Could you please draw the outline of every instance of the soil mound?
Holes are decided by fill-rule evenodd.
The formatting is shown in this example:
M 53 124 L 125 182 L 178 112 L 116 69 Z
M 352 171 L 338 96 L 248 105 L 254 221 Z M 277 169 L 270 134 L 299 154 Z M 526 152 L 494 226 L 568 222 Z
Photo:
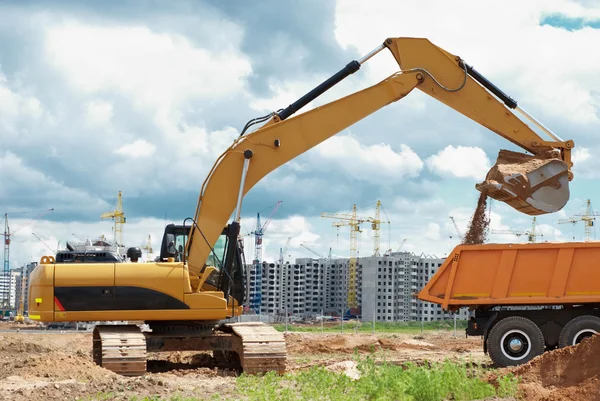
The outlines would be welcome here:
M 596 335 L 582 341 L 580 344 L 547 352 L 524 365 L 509 370 L 523 379 L 521 387 L 526 396 L 527 400 L 541 401 L 552 400 L 566 400 L 577 401 L 600 400 L 600 360 L 600 335 Z
M 373 335 L 363 336 L 362 335 L 352 336 L 335 335 L 313 336 L 308 337 L 300 335 L 288 334 L 286 338 L 288 352 L 297 354 L 316 353 L 328 354 L 333 353 L 352 353 L 356 350 L 362 353 L 368 353 L 383 350 L 416 349 L 420 349 L 424 350 L 437 348 L 432 344 L 426 343 L 421 341 L 401 340 L 395 341 L 391 339 L 378 337 Z
M 4 354 L 8 353 L 10 354 L 33 353 L 37 354 L 51 351 L 51 349 L 40 344 L 24 340 L 25 339 L 9 337 L 4 337 L 0 343 L 0 351 Z
M 53 351 L 42 355 L 28 354 L 23 354 L 19 357 L 1 361 L 0 364 L 0 378 L 5 378 L 9 376 L 20 376 L 26 378 L 32 378 L 36 377 L 57 380 L 75 379 L 76 380 L 90 380 L 102 378 L 108 378 L 116 375 L 112 372 L 97 365 L 92 361 L 90 356 L 80 353 L 68 355 L 62 352 Z

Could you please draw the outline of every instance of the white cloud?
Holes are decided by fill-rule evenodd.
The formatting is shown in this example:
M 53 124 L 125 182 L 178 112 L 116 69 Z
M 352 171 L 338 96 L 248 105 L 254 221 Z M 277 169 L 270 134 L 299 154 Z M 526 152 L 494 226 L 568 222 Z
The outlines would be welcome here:
M 244 84 L 242 79 L 250 73 L 251 69 L 248 59 L 235 47 L 239 40 L 239 34 L 229 26 L 222 27 L 231 31 L 230 44 L 222 46 L 217 53 L 195 46 L 188 38 L 177 34 L 156 33 L 142 25 L 93 26 L 74 21 L 47 27 L 45 42 L 45 55 L 52 65 L 66 76 L 73 88 L 85 94 L 99 94 L 117 91 L 130 97 L 135 104 L 168 115 L 184 102 L 192 98 L 208 99 L 221 98 L 243 91 Z
M 385 181 L 397 181 L 418 176 L 423 166 L 423 162 L 415 152 L 407 145 L 400 145 L 400 151 L 396 151 L 388 144 L 363 145 L 355 138 L 348 136 L 334 136 L 315 148 L 320 159 L 334 163 L 338 168 L 356 179 L 381 183 Z
M 572 155 L 573 166 L 572 169 L 574 176 L 573 184 L 576 184 L 578 179 L 584 178 L 587 179 L 596 179 L 600 177 L 600 162 L 597 157 L 592 156 L 598 152 L 599 148 L 594 146 L 593 148 L 581 147 L 577 147 L 573 150 Z
M 580 148 L 575 148 L 572 153 L 572 160 L 574 164 L 581 163 L 586 161 L 590 159 L 591 155 L 588 148 L 584 148 L 582 147 Z
M 93 100 L 86 103 L 85 108 L 85 118 L 87 123 L 92 126 L 102 126 L 107 124 L 111 121 L 113 114 L 113 107 L 111 103 L 104 101 L 97 100 Z
M 436 154 L 429 157 L 426 160 L 427 167 L 433 172 L 442 176 L 451 176 L 461 178 L 472 178 L 480 180 L 485 178 L 488 171 L 491 167 L 489 159 L 483 150 L 477 147 L 454 146 L 450 145 L 440 151 Z
M 47 208 L 54 208 L 63 212 L 76 205 L 78 211 L 95 210 L 100 207 L 105 208 L 106 203 L 94 197 L 82 189 L 71 187 L 48 176 L 43 172 L 28 166 L 19 156 L 7 150 L 0 158 L 0 191 L 0 200 L 9 203 L 8 199 L 12 199 L 12 204 L 17 203 L 13 200 L 30 196 L 38 196 L 42 195 Z M 24 209 L 28 205 L 23 205 Z
M 485 76 L 518 100 L 525 109 L 535 109 L 543 111 L 547 116 L 578 124 L 599 123 L 597 94 L 600 89 L 600 78 L 597 73 L 600 68 L 600 53 L 581 51 L 594 48 L 600 39 L 600 30 L 590 28 L 572 32 L 558 28 L 540 25 L 540 20 L 544 15 L 559 13 L 575 17 L 592 18 L 600 13 L 597 2 L 586 7 L 568 0 L 534 1 L 523 2 L 511 1 L 491 4 L 474 2 L 467 7 L 457 6 L 456 2 L 427 1 L 409 4 L 390 0 L 376 0 L 368 3 L 356 0 L 336 2 L 336 38 L 344 48 L 355 47 L 364 55 L 388 37 L 400 36 L 423 37 L 453 54 L 460 56 Z M 399 68 L 390 54 L 369 61 L 367 65 L 382 78 Z M 561 60 L 569 60 L 564 69 L 556 67 L 557 50 L 561 55 Z M 493 19 L 480 18 L 481 15 L 494 15 Z M 473 40 L 473 32 L 477 32 L 478 40 Z M 422 10 L 434 10 L 428 14 Z
M 122 155 L 126 157 L 137 158 L 144 157 L 148 157 L 154 154 L 156 147 L 152 144 L 142 139 L 138 139 L 133 142 L 122 146 L 119 149 L 115 150 L 115 153 Z
M 6 134 L 10 134 L 14 135 L 18 133 L 15 125 L 16 119 L 23 118 L 30 120 L 39 120 L 44 114 L 44 110 L 39 100 L 34 96 L 26 93 L 22 93 L 11 88 L 5 75 L 4 76 L 0 70 L 0 129 Z

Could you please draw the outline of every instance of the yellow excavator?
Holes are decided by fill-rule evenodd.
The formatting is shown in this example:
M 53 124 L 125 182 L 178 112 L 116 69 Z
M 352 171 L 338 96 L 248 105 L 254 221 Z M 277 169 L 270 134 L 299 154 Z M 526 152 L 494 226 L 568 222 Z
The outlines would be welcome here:
M 372 113 L 404 97 L 417 88 L 532 154 L 503 153 L 484 181 L 475 188 L 525 214 L 534 215 L 556 212 L 568 202 L 573 141 L 564 141 L 524 110 L 513 100 L 461 58 L 440 48 L 423 38 L 390 38 L 360 59 L 352 62 L 286 108 L 249 121 L 228 149 L 220 155 L 203 183 L 194 217 L 184 220 L 183 225 L 170 225 L 165 228 L 159 260 L 151 263 L 131 263 L 107 251 L 84 253 L 73 250 L 42 257 L 30 278 L 29 318 L 44 322 L 134 322 L 138 324 L 96 324 L 93 334 L 93 357 L 97 364 L 124 375 L 142 375 L 146 370 L 147 353 L 157 351 L 211 350 L 216 359 L 253 373 L 285 370 L 286 348 L 284 336 L 269 326 L 259 323 L 227 323 L 240 315 L 245 298 L 243 251 L 239 238 L 242 201 L 245 194 L 267 174 Z M 389 49 L 401 69 L 377 84 L 311 110 L 295 115 L 301 109 L 336 84 L 359 70 L 362 65 L 383 49 Z M 528 126 L 526 120 L 549 138 L 544 139 Z

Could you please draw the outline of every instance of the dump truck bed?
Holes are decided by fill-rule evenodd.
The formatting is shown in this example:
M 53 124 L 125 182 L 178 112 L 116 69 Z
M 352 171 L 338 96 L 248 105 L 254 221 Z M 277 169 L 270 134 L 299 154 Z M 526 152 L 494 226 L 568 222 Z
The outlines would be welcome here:
M 443 308 L 452 310 L 462 307 L 474 307 L 484 305 L 557 305 L 600 303 L 600 242 L 579 242 L 557 243 L 506 244 L 462 245 L 455 247 L 443 264 L 417 296 L 421 300 L 441 304 Z

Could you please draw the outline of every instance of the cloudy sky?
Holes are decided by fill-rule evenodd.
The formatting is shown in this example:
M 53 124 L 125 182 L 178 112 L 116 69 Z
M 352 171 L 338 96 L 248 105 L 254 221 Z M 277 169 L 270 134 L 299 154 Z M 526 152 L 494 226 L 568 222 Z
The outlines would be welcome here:
M 2 1 L 0 5 L 0 212 L 9 214 L 10 227 L 15 233 L 11 250 L 11 267 L 36 259 L 65 241 L 111 234 L 112 221 L 100 219 L 100 214 L 114 208 L 117 192 L 122 189 L 127 220 L 123 236 L 127 245 L 145 245 L 149 234 L 157 251 L 165 222 L 178 222 L 194 213 L 200 186 L 216 157 L 228 146 L 248 120 L 288 105 L 352 60 L 366 54 L 386 38 L 398 36 L 425 37 L 451 53 L 458 54 L 564 139 L 576 141 L 575 163 L 570 202 L 562 212 L 538 218 L 545 240 L 582 240 L 583 225 L 558 225 L 558 220 L 582 211 L 588 197 L 599 206 L 600 97 L 600 6 L 598 2 L 561 0 L 488 2 L 423 1 L 419 2 L 330 0 L 276 1 L 99 1 Z M 290 258 L 312 256 L 300 243 L 322 254 L 348 255 L 348 228 L 335 229 L 320 212 L 349 213 L 354 203 L 362 216 L 373 216 L 377 199 L 383 206 L 382 249 L 397 248 L 405 238 L 404 250 L 444 256 L 459 242 L 449 215 L 464 233 L 479 194 L 474 188 L 494 162 L 499 148 L 518 150 L 507 141 L 416 90 L 406 98 L 374 114 L 276 170 L 251 190 L 244 200 L 242 231 L 252 231 L 257 211 L 266 216 L 279 199 L 282 203 L 264 237 L 264 258 L 272 261 L 290 236 Z M 383 51 L 355 74 L 309 106 L 314 107 L 379 82 L 399 68 L 390 54 Z M 528 230 L 532 219 L 497 202 L 492 203 L 493 229 Z M 369 225 L 364 225 L 360 240 L 360 255 L 371 255 L 374 241 Z M 491 235 L 490 242 L 523 241 L 523 236 Z M 252 237 L 247 236 L 248 260 L 252 259 Z

